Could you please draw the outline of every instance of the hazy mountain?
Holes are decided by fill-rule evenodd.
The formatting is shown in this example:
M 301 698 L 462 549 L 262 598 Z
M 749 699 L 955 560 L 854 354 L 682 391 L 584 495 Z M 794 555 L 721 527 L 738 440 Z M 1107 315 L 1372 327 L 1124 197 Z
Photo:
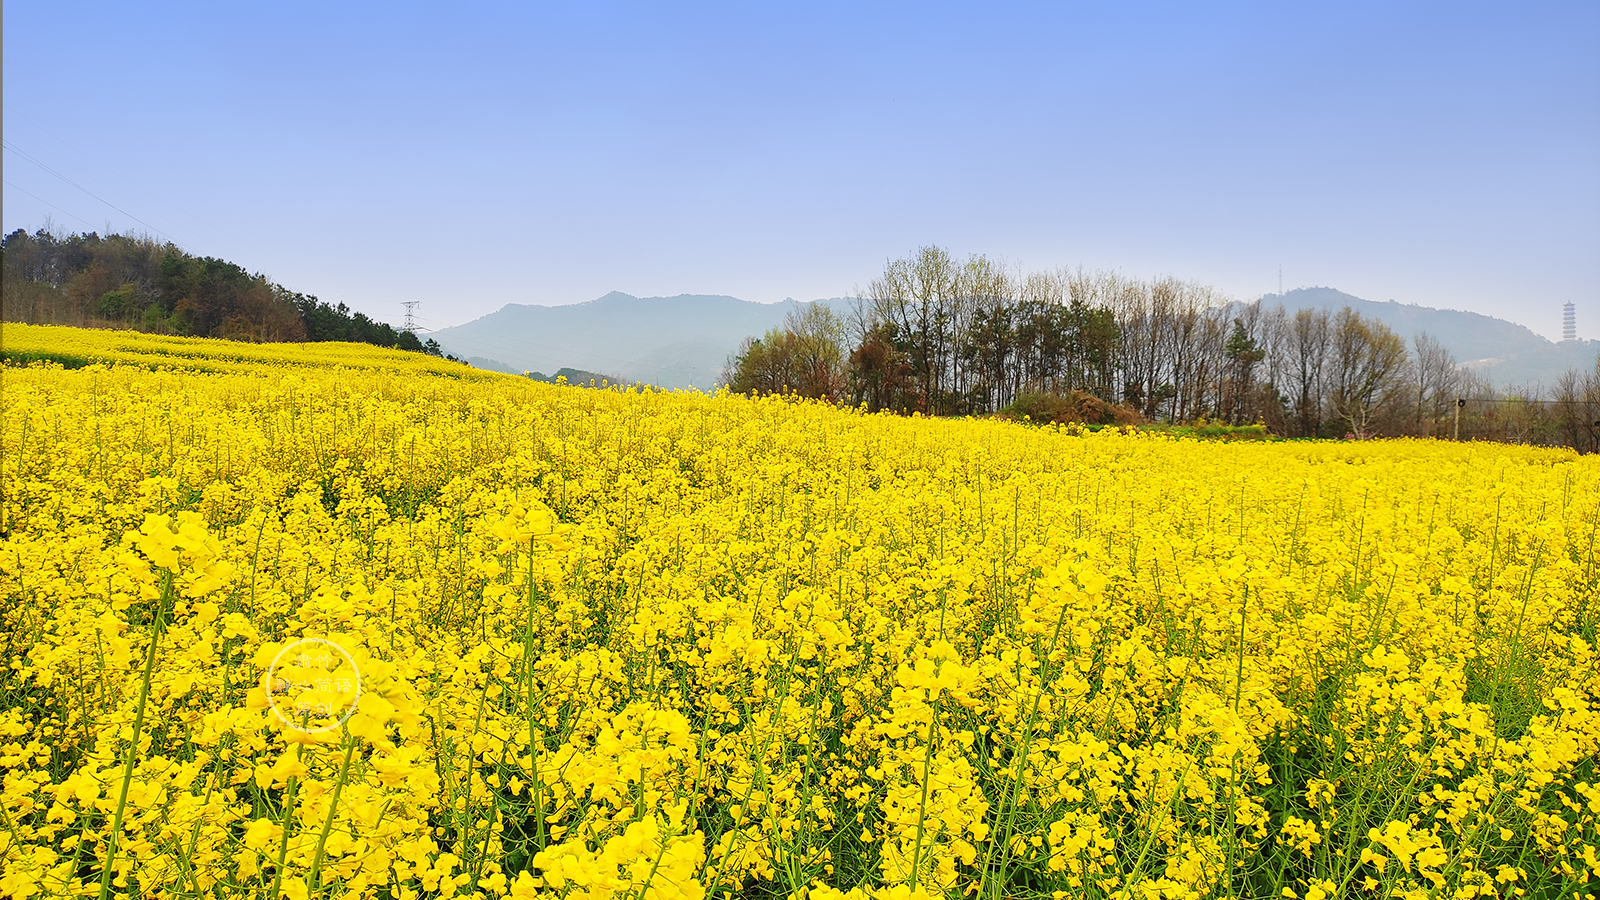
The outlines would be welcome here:
M 719 378 L 726 359 L 746 336 L 759 335 L 780 324 L 788 313 L 807 304 L 792 300 L 764 305 L 727 296 L 688 295 L 642 298 L 614 292 L 592 301 L 564 306 L 511 305 L 466 324 L 436 331 L 429 335 L 449 351 L 483 368 L 549 372 L 565 367 L 607 373 L 626 379 L 670 388 L 709 387 Z M 843 312 L 844 300 L 816 301 L 836 305 Z
M 496 360 L 477 356 L 469 356 L 462 359 L 469 365 L 475 368 L 511 374 L 522 374 L 524 373 Z
M 578 369 L 669 388 L 710 387 L 719 380 L 725 361 L 743 339 L 780 325 L 788 313 L 807 304 L 791 300 L 764 305 L 727 296 L 687 295 L 645 298 L 614 292 L 592 301 L 564 306 L 509 305 L 477 320 L 430 334 L 448 351 L 481 368 L 515 372 Z M 1302 308 L 1337 309 L 1348 305 L 1364 316 L 1382 321 L 1408 341 L 1424 330 L 1448 348 L 1460 363 L 1483 373 L 1499 386 L 1551 386 L 1567 368 L 1592 369 L 1600 342 L 1553 343 L 1521 325 L 1474 313 L 1364 300 L 1329 288 L 1306 288 L 1261 298 L 1264 305 L 1282 304 L 1291 314 Z M 843 314 L 849 313 L 847 299 L 819 300 Z
M 1339 309 L 1347 305 L 1363 316 L 1379 320 L 1409 342 L 1418 333 L 1425 332 L 1449 349 L 1461 364 L 1484 375 L 1499 386 L 1530 387 L 1551 387 L 1559 375 L 1572 367 L 1586 372 L 1594 366 L 1600 342 L 1586 341 L 1555 343 L 1519 324 L 1471 312 L 1437 309 L 1400 303 L 1367 301 L 1330 288 L 1316 287 L 1262 296 L 1262 306 L 1283 305 L 1290 314 L 1304 308 Z M 1550 316 L 1560 316 L 1560 306 L 1551 303 Z

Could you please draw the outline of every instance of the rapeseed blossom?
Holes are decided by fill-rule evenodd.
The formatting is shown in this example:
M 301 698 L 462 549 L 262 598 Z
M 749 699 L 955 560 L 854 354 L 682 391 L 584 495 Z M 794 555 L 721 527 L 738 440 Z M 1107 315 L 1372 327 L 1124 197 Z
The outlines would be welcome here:
M 880 416 L 803 401 L 553 387 L 361 346 L 269 346 L 7 326 L 7 349 L 54 350 L 86 365 L 6 367 L 0 438 L 0 615 L 9 650 L 0 686 L 0 896 L 519 897 L 691 900 L 739 895 L 834 900 L 1595 896 L 1600 730 L 1600 460 L 1563 451 L 1424 441 L 1212 444 L 1146 433 Z

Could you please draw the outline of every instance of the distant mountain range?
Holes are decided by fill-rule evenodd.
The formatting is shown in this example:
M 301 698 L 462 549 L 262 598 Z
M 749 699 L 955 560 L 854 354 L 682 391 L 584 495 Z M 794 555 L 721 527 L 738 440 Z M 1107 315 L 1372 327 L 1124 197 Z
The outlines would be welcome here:
M 642 298 L 615 292 L 588 302 L 561 306 L 509 305 L 484 317 L 430 334 L 450 353 L 480 368 L 514 372 L 550 372 L 568 368 L 670 388 L 709 388 L 719 381 L 726 360 L 745 337 L 763 334 L 805 303 L 792 300 L 767 305 L 714 294 Z M 1348 305 L 1364 316 L 1380 320 L 1408 340 L 1424 330 L 1450 350 L 1460 363 L 1481 373 L 1497 385 L 1521 388 L 1552 385 L 1564 370 L 1593 368 L 1600 342 L 1553 343 L 1521 325 L 1474 313 L 1364 300 L 1330 288 L 1304 288 L 1262 297 L 1263 305 L 1282 304 L 1291 314 L 1301 308 L 1337 309 Z M 848 299 L 818 300 L 846 314 Z
M 1330 288 L 1317 287 L 1292 290 L 1281 295 L 1271 294 L 1261 297 L 1262 306 L 1283 305 L 1290 314 L 1304 308 L 1339 309 L 1347 305 L 1363 316 L 1379 320 L 1409 342 L 1418 333 L 1425 332 L 1450 350 L 1460 364 L 1483 375 L 1499 387 L 1524 388 L 1551 387 L 1562 373 L 1570 369 L 1593 370 L 1600 341 L 1552 342 L 1520 324 L 1471 312 L 1438 309 L 1398 303 L 1367 301 Z
M 771 304 L 754 303 L 727 296 L 699 295 L 641 298 L 614 291 L 593 301 L 563 306 L 508 305 L 491 314 L 459 326 L 439 330 L 429 335 L 453 354 L 481 368 L 518 372 L 573 368 L 667 388 L 709 388 L 718 382 L 728 357 L 745 337 L 761 334 L 781 324 L 788 313 L 808 304 L 792 300 Z M 843 308 L 848 300 L 816 300 Z

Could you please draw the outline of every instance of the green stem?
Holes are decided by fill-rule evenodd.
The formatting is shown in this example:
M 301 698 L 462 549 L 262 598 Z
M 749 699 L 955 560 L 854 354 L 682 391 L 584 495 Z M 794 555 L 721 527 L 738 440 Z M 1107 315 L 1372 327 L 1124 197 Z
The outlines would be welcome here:
M 539 764 L 542 740 L 537 730 L 538 712 L 534 697 L 536 685 L 534 642 L 535 624 L 534 543 L 530 536 L 528 572 L 525 585 L 526 593 L 527 628 L 524 639 L 524 674 L 527 680 L 528 735 L 531 772 L 530 776 L 533 808 L 536 814 L 535 838 L 538 849 L 546 847 L 544 802 Z
M 3 816 L 8 829 L 12 838 L 12 845 L 8 848 L 6 854 L 0 854 L 0 861 L 4 860 L 11 850 L 15 850 L 19 858 L 25 862 L 30 870 L 35 867 L 34 862 L 24 854 L 21 840 L 14 823 L 4 806 L 0 806 L 0 816 Z
M 1244 595 L 1240 611 L 1241 619 L 1236 677 L 1236 689 L 1233 707 L 1234 712 L 1238 714 L 1242 693 L 1242 678 L 1244 665 L 1245 647 L 1248 626 L 1247 622 L 1249 595 L 1249 587 L 1247 583 L 1244 587 Z
M 299 777 L 291 775 L 287 782 L 282 831 L 273 881 L 269 894 L 268 900 L 276 900 L 279 895 L 286 861 L 288 838 L 291 830 Z M 295 760 L 298 764 L 303 754 L 303 744 L 297 744 Z
M 987 893 L 992 900 L 998 900 L 1001 887 L 1005 882 L 1011 854 L 1009 843 L 1015 825 L 1017 808 L 1020 804 L 1025 776 L 1025 766 L 1030 753 L 1037 723 L 1039 710 L 1050 674 L 1049 665 L 1055 653 L 1068 608 L 1064 603 L 1053 630 L 1049 647 L 1039 663 L 1039 685 L 1033 696 L 1020 750 L 1016 756 L 1016 772 L 1004 802 L 996 816 L 996 824 L 1000 825 L 1001 813 L 1005 815 L 1004 827 L 990 835 L 988 858 L 985 867 L 986 874 L 996 868 L 994 861 L 996 852 L 1004 854 L 998 866 L 998 875 L 990 882 L 991 890 Z M 1018 685 L 1020 690 L 1022 678 L 1019 666 Z
M 929 783 L 934 740 L 940 711 L 940 701 L 936 699 L 933 706 L 933 714 L 930 721 L 922 775 L 922 793 L 918 816 L 910 886 L 913 891 L 917 888 L 920 871 L 920 857 L 925 834 L 925 821 L 930 789 Z
M 309 890 L 314 893 L 318 890 L 320 871 L 325 858 L 325 845 L 337 811 L 340 794 L 345 783 L 356 743 L 355 738 L 346 731 L 346 750 L 339 773 L 331 794 L 329 809 L 318 839 L 312 868 L 308 881 Z
M 109 835 L 106 857 L 103 864 L 99 888 L 99 899 L 105 900 L 110 893 L 114 860 L 117 852 L 117 840 L 121 830 L 135 759 L 137 755 L 151 682 L 154 663 L 164 626 L 164 613 L 172 594 L 172 576 L 169 572 L 163 575 L 162 593 L 157 605 L 148 648 L 141 678 L 140 692 L 136 708 L 132 738 L 125 757 L 118 798 Z
M 198 874 L 192 863 L 202 825 L 205 820 L 204 813 L 196 819 L 191 831 L 188 844 L 184 857 L 186 872 L 197 897 L 203 893 L 198 882 Z M 219 752 L 215 770 L 207 782 L 201 805 L 203 809 L 209 805 L 209 801 L 220 779 L 222 762 L 220 753 L 232 748 L 233 734 L 224 737 L 219 746 Z

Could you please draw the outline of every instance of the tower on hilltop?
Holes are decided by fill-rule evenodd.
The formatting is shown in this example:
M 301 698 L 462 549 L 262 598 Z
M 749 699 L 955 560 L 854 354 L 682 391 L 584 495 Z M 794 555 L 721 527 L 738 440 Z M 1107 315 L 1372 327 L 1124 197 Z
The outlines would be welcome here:
M 1576 329 L 1575 306 L 1572 302 L 1568 302 L 1564 305 L 1562 339 L 1563 342 L 1574 342 L 1577 338 Z

